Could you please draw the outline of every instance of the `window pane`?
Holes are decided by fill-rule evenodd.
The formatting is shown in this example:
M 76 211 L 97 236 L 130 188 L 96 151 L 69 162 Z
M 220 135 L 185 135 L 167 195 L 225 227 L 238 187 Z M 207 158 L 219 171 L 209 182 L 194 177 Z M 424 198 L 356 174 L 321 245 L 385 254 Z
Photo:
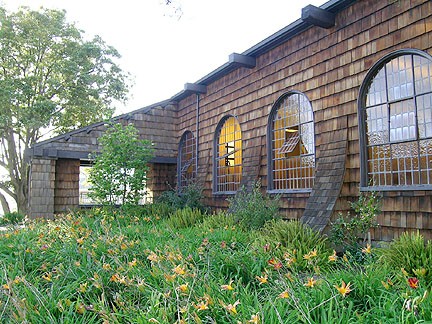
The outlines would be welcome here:
M 432 63 L 424 57 L 418 56 L 414 56 L 414 72 L 415 78 L 416 94 L 422 94 L 431 91 L 432 87 Z
M 414 102 L 413 100 L 407 100 L 399 102 L 390 105 L 390 141 L 400 141 L 412 139 L 416 139 L 416 124 Z
M 396 100 L 410 96 L 414 94 L 413 90 L 412 67 L 412 60 L 410 55 L 405 55 L 399 57 L 392 60 L 386 64 L 387 74 L 388 96 L 390 101 Z
M 369 158 L 368 162 L 369 178 L 374 186 L 383 186 L 392 185 L 391 178 L 391 161 L 390 146 L 388 145 L 369 147 L 368 154 Z
M 368 137 L 368 144 L 371 145 L 383 144 L 389 142 L 388 129 L 388 120 L 387 105 L 380 105 L 370 108 L 366 109 L 366 115 L 367 119 L 366 128 L 366 133 Z
M 420 141 L 420 164 L 421 180 L 421 184 L 431 184 L 432 182 L 432 139 L 427 139 L 429 140 L 424 140 Z
M 238 190 L 241 181 L 242 169 L 242 147 L 240 126 L 237 120 L 233 117 L 229 117 L 225 121 L 220 130 L 217 148 L 216 169 L 217 167 L 216 184 L 216 192 L 232 192 Z
M 312 107 L 307 97 L 302 94 L 297 93 L 293 93 L 288 95 L 280 101 L 278 106 L 275 106 L 272 134 L 272 162 L 273 170 L 271 170 L 273 179 L 272 185 L 272 189 L 281 190 L 288 190 L 308 188 L 313 187 L 315 152 L 313 115 Z
M 419 184 L 419 175 L 418 146 L 418 142 L 409 142 L 407 143 L 403 143 L 395 144 L 391 145 L 392 161 L 393 179 L 393 185 L 414 185 Z
M 192 132 L 188 131 L 183 136 L 180 145 L 180 171 L 179 175 L 180 179 L 179 183 L 180 189 L 187 186 L 192 182 L 195 177 L 196 170 L 195 155 L 195 138 Z
M 425 138 L 432 137 L 432 94 L 428 94 L 417 97 L 417 102 L 418 118 L 419 138 Z
M 368 107 L 376 105 L 381 104 L 387 101 L 386 96 L 386 87 L 385 70 L 383 69 L 379 71 L 379 72 L 372 81 L 367 93 L 366 100 L 366 106 Z
M 91 187 L 92 187 L 91 183 L 89 182 L 89 178 L 90 172 L 92 167 L 88 165 L 81 165 L 79 171 L 80 171 L 79 178 L 79 204 L 82 205 L 94 205 L 95 203 L 88 195 Z

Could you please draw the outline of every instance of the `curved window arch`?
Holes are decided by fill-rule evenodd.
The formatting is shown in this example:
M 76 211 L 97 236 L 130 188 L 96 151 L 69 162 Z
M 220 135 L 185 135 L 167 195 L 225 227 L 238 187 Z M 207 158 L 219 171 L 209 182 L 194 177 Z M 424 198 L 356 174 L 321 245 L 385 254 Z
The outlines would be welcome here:
M 313 187 L 315 172 L 315 147 L 313 113 L 311 104 L 306 96 L 302 93 L 295 91 L 291 91 L 281 96 L 274 105 L 270 113 L 268 125 L 268 179 L 268 189 L 272 191 L 282 192 L 301 191 L 309 191 Z
M 420 50 L 398 50 L 384 57 L 375 64 L 367 74 L 360 89 L 359 102 L 359 110 L 361 169 L 361 187 L 369 186 L 379 190 L 410 189 L 432 189 L 432 57 Z
M 182 136 L 180 140 L 178 152 L 177 174 L 178 176 L 178 188 L 181 192 L 181 189 L 187 186 L 195 179 L 196 173 L 196 141 L 194 136 L 191 131 L 185 131 Z
M 233 116 L 225 116 L 219 123 L 216 129 L 215 137 L 214 158 L 214 193 L 234 193 L 239 189 L 242 175 L 242 142 L 240 125 L 237 119 Z

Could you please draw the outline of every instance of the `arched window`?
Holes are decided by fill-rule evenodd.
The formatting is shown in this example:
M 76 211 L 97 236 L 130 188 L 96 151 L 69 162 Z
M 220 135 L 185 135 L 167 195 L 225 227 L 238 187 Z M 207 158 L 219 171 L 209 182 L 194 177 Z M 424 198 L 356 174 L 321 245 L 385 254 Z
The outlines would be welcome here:
M 414 50 L 399 50 L 388 55 L 376 63 L 367 74 L 360 90 L 359 101 L 359 114 L 361 157 L 361 187 L 369 186 L 379 190 L 394 189 L 425 189 L 425 185 L 432 188 L 432 57 L 422 51 Z
M 177 164 L 178 168 L 177 172 L 178 178 L 178 188 L 181 192 L 181 189 L 187 186 L 195 179 L 196 173 L 196 143 L 194 135 L 191 131 L 185 131 L 182 136 L 179 144 L 178 157 L 178 162 Z
M 272 109 L 269 117 L 268 130 L 268 159 L 268 189 L 272 191 L 285 192 L 311 190 L 314 182 L 315 158 L 315 148 L 314 133 L 313 112 L 312 107 L 307 97 L 303 93 L 293 91 L 283 95 L 277 100 Z
M 221 120 L 216 128 L 214 153 L 214 192 L 219 193 L 234 193 L 239 189 L 242 175 L 242 144 L 240 124 L 236 118 L 232 116 L 226 116 Z

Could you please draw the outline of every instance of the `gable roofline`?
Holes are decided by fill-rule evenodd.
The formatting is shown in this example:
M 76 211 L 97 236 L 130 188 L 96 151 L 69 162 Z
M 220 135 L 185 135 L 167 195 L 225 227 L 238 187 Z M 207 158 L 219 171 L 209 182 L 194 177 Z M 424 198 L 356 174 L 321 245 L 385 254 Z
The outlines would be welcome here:
M 77 129 L 63 134 L 61 134 L 43 141 L 38 142 L 33 144 L 31 148 L 35 148 L 53 142 L 64 139 L 67 139 L 76 134 L 83 132 L 89 132 L 95 128 L 103 125 L 110 122 L 114 122 L 123 119 L 127 120 L 132 119 L 134 114 L 140 113 L 145 114 L 157 107 L 167 107 L 165 106 L 176 104 L 176 103 L 169 99 L 138 109 L 127 113 L 119 115 L 103 121 L 94 123 Z
M 313 26 L 313 24 L 300 18 L 287 26 L 258 43 L 239 55 L 255 58 L 271 50 L 297 35 Z M 240 66 L 235 62 L 229 59 L 229 61 L 208 74 L 194 83 L 194 84 L 207 86 L 212 82 L 220 78 L 238 68 Z M 358 0 L 331 0 L 318 7 L 330 13 L 336 14 L 344 9 Z M 187 89 L 185 89 L 170 98 L 173 101 L 179 101 L 194 93 Z

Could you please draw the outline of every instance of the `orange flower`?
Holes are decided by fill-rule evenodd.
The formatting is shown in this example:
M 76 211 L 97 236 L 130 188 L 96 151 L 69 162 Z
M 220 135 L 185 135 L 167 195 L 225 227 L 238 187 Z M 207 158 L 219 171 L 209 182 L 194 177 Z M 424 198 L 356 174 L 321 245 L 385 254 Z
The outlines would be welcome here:
M 184 284 L 183 284 L 178 287 L 178 288 L 182 293 L 186 293 L 188 290 L 188 283 Z
M 179 275 L 184 275 L 186 272 L 184 268 L 183 268 L 179 265 L 176 266 L 176 267 L 172 269 L 173 271 L 174 272 Z
M 110 270 L 111 269 L 111 265 L 107 263 L 104 263 L 102 266 L 103 269 L 106 270 Z
M 417 289 L 419 286 L 419 281 L 418 279 L 414 277 L 411 277 L 407 279 L 409 286 L 414 289 Z
M 369 244 L 367 244 L 366 247 L 361 250 L 363 254 L 364 253 L 367 254 L 371 254 L 372 250 L 371 252 L 371 245 Z
M 350 292 L 353 290 L 350 287 L 350 283 L 346 284 L 344 283 L 346 282 L 342 281 L 342 285 L 339 287 L 336 285 L 333 286 L 339 291 L 339 293 L 344 297 Z
M 315 286 L 317 282 L 313 277 L 310 277 L 308 280 L 308 282 L 304 284 L 304 286 L 308 287 L 312 287 L 311 288 Z
M 199 311 L 202 311 L 207 309 L 209 308 L 208 306 L 208 302 L 206 299 L 205 301 L 201 301 L 201 302 L 193 306 Z
M 334 250 L 332 255 L 329 256 L 328 259 L 329 262 L 333 262 L 337 260 L 337 258 L 336 251 Z
M 289 292 L 286 290 L 284 291 L 278 295 L 279 298 L 284 299 L 289 298 Z
M 259 320 L 259 315 L 258 313 L 254 315 L 251 315 L 251 319 L 247 322 L 250 323 L 258 324 L 260 323 Z
M 152 251 L 148 257 L 146 258 L 149 260 L 153 262 L 158 262 L 159 258 L 158 258 L 157 254 Z
M 224 290 L 232 290 L 234 289 L 232 285 L 233 280 L 229 280 L 231 281 L 226 285 L 221 285 L 221 289 Z
M 137 261 L 135 257 L 132 261 L 128 262 L 128 265 L 131 267 L 133 267 L 137 265 Z
M 238 299 L 234 304 L 224 305 L 223 305 L 225 309 L 234 314 L 237 314 L 236 306 L 241 303 L 240 302 Z
M 268 263 L 273 266 L 274 269 L 277 270 L 281 269 L 283 265 L 282 264 L 281 262 L 272 258 L 272 259 L 269 260 Z
M 268 277 L 266 273 L 264 276 L 256 276 L 256 278 L 260 283 L 261 284 L 269 283 L 268 282 Z

